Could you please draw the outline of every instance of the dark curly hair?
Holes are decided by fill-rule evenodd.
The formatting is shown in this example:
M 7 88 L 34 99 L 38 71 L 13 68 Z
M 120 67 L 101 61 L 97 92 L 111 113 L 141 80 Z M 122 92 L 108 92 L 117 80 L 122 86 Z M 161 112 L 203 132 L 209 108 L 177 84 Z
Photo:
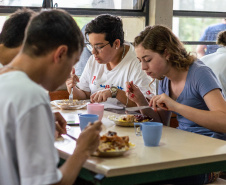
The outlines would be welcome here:
M 120 45 L 122 46 L 124 42 L 124 37 L 123 24 L 121 18 L 117 17 L 119 16 L 115 16 L 108 14 L 103 14 L 98 16 L 86 25 L 85 33 L 86 39 L 87 41 L 87 35 L 91 34 L 92 33 L 97 33 L 97 34 L 101 33 L 105 33 L 105 40 L 109 42 L 111 46 L 113 46 L 113 42 L 117 39 L 121 40 L 120 41 Z
M 169 61 L 172 65 L 174 67 L 181 70 L 188 70 L 189 66 L 195 61 L 196 57 L 187 52 L 183 44 L 173 33 L 170 29 L 164 26 L 160 25 L 156 25 L 154 26 L 150 26 L 146 27 L 144 31 L 143 31 L 135 38 L 134 45 L 135 47 L 141 44 L 145 49 L 148 49 L 158 53 L 161 55 L 163 55 L 166 49 L 169 54 L 171 56 L 169 57 Z
M 226 46 L 226 31 L 222 31 L 218 33 L 217 38 L 217 42 L 215 42 L 219 45 Z

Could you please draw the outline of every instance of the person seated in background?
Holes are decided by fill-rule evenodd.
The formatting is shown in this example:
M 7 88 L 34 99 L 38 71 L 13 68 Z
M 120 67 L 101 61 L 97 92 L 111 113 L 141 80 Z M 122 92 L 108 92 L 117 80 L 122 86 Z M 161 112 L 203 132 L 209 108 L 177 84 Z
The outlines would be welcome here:
M 216 52 L 205 56 L 199 59 L 205 64 L 212 69 L 215 74 L 220 82 L 222 86 L 222 89 L 225 96 L 226 94 L 226 31 L 223 31 L 219 33 L 217 37 L 217 42 L 216 42 L 219 46 L 223 46 L 216 50 Z
M 80 135 L 76 143 L 76 148 L 72 154 L 62 166 L 58 170 L 57 166 L 59 158 L 58 153 L 54 145 L 54 127 L 55 129 L 54 119 L 49 102 L 49 98 L 44 88 L 50 91 L 54 90 L 60 85 L 65 82 L 69 75 L 74 64 L 78 61 L 84 45 L 84 38 L 79 28 L 73 18 L 66 12 L 62 10 L 57 10 L 46 10 L 42 11 L 31 19 L 26 30 L 25 36 L 21 51 L 9 64 L 0 69 L 0 87 L 1 91 L 0 102 L 1 106 L 0 117 L 0 123 L 1 127 L 0 132 L 0 159 L 1 163 L 0 168 L 0 185 L 6 185 L 11 184 L 15 185 L 20 184 L 72 184 L 75 180 L 83 164 L 86 160 L 96 149 L 99 143 L 99 134 L 101 130 L 101 122 L 98 121 L 88 126 Z
M 104 14 L 97 17 L 89 23 L 87 24 L 84 35 L 89 36 L 88 47 L 90 47 L 93 55 L 89 59 L 79 80 L 75 74 L 65 83 L 70 94 L 72 86 L 73 88 L 74 99 L 91 99 L 91 102 L 106 102 L 111 104 L 123 106 L 123 105 L 134 106 L 136 105 L 132 100 L 127 103 L 127 99 L 125 93 L 125 85 L 126 81 L 132 81 L 140 87 L 144 89 L 143 93 L 155 94 L 155 86 L 153 83 L 150 90 L 148 86 L 152 80 L 152 79 L 145 74 L 141 69 L 139 62 L 137 59 L 132 45 L 124 42 L 124 34 L 122 21 L 119 17 L 107 14 Z M 80 82 L 76 84 L 77 80 Z
M 33 10 L 24 8 L 25 9 L 20 9 L 15 12 L 12 14 L 10 16 L 5 22 L 2 29 L 0 36 L 0 64 L 5 65 L 6 65 L 11 62 L 13 58 L 17 55 L 21 48 L 24 36 L 25 29 L 30 19 L 35 13 Z
M 194 56 L 187 52 L 182 44 L 169 28 L 159 25 L 149 26 L 136 37 L 134 42 L 136 55 L 142 64 L 142 69 L 153 78 L 159 79 L 158 95 L 154 96 L 149 103 L 138 88 L 132 83 L 127 82 L 127 96 L 137 104 L 137 106 L 142 106 L 149 105 L 154 109 L 146 109 L 142 110 L 142 114 L 153 117 L 153 121 L 161 122 L 165 124 L 169 121 L 171 113 L 172 112 L 176 113 L 179 124 L 178 129 L 224 140 L 226 140 L 226 103 L 221 92 L 220 84 L 212 70 Z M 202 175 L 186 178 L 175 181 L 175 185 L 179 183 L 183 184 L 203 184 L 208 183 L 212 174 L 204 174 Z
M 85 46 L 79 60 L 74 67 L 75 69 L 75 73 L 77 76 L 81 76 L 87 62 L 89 58 L 92 54 L 90 50 Z M 81 30 L 83 34 L 84 36 L 85 34 L 85 30 L 86 24 Z
M 203 41 L 210 42 L 212 41 L 215 42 L 217 37 L 217 34 L 222 31 L 226 30 L 226 19 L 224 19 L 223 18 L 222 23 L 212 25 L 207 27 L 204 31 L 199 41 Z M 201 58 L 202 56 L 210 54 L 216 52 L 216 50 L 220 47 L 217 45 L 198 45 L 196 50 L 198 58 Z

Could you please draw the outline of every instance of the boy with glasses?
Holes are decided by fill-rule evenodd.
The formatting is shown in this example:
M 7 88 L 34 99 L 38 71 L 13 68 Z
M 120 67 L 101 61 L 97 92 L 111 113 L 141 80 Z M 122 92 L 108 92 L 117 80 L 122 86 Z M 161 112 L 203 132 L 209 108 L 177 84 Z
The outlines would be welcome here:
M 121 106 L 127 105 L 128 106 L 135 106 L 135 103 L 127 98 L 125 94 L 126 84 L 127 81 L 131 81 L 138 86 L 144 89 L 143 93 L 150 96 L 155 94 L 155 85 L 151 84 L 151 89 L 148 87 L 152 79 L 143 72 L 134 52 L 134 47 L 129 43 L 124 43 L 124 34 L 122 21 L 119 17 L 107 14 L 104 14 L 97 17 L 89 23 L 87 25 L 85 31 L 85 35 L 89 37 L 87 46 L 92 53 L 79 80 L 75 74 L 72 78 L 68 79 L 66 83 L 69 93 L 73 87 L 74 98 L 79 99 L 91 99 L 91 102 L 104 102 Z M 75 84 L 79 81 L 79 83 Z

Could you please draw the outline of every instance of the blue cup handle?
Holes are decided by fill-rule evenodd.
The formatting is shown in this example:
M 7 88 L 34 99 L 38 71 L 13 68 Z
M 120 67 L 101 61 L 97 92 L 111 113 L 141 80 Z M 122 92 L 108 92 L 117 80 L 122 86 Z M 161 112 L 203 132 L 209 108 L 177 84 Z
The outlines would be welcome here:
M 134 123 L 135 132 L 136 136 L 142 136 L 142 124 L 140 123 Z

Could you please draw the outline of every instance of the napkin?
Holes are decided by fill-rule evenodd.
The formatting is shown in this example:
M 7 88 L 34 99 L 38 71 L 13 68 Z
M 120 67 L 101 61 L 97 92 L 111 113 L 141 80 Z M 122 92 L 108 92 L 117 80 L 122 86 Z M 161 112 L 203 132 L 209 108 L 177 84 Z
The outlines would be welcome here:
M 124 109 L 124 105 L 115 98 L 108 98 L 106 102 L 102 102 L 103 105 L 104 103 L 104 109 Z

